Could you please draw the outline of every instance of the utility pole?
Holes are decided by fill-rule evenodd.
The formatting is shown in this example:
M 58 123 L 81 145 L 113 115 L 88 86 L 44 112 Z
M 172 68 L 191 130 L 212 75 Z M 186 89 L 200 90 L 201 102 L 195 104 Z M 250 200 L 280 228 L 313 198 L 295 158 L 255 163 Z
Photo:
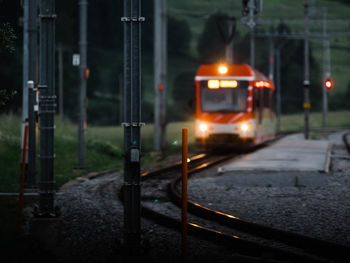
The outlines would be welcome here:
M 85 140 L 87 124 L 86 119 L 86 108 L 87 100 L 86 96 L 87 78 L 88 76 L 86 75 L 88 71 L 87 66 L 87 6 L 88 4 L 87 0 L 79 0 L 80 20 L 80 33 L 79 50 L 80 56 L 79 75 L 80 79 L 79 102 L 79 112 L 78 135 L 78 162 L 75 168 L 82 169 L 86 168 L 86 144 Z
M 281 106 L 281 62 L 280 53 L 281 49 L 279 48 L 277 48 L 275 52 L 276 60 L 276 108 L 277 118 L 276 129 L 278 133 L 280 130 L 280 124 Z
M 327 9 L 323 7 L 323 76 L 322 91 L 323 111 L 322 126 L 325 128 L 327 125 L 328 100 L 328 94 L 325 86 L 324 83 L 329 77 L 330 79 L 330 53 L 329 40 L 327 34 Z
M 269 73 L 268 78 L 269 76 L 270 81 L 274 82 L 274 52 L 274 37 L 270 36 L 272 37 L 269 37 Z
M 304 101 L 303 105 L 304 111 L 304 123 L 305 127 L 304 132 L 304 136 L 306 140 L 309 139 L 309 118 L 310 104 L 309 91 L 310 83 L 309 62 L 309 4 L 308 0 L 304 0 L 304 24 L 305 28 L 304 35 L 304 80 L 303 84 L 304 88 Z
M 36 187 L 36 112 L 34 106 L 36 103 L 36 90 L 34 87 L 38 80 L 37 67 L 38 63 L 37 40 L 37 19 L 38 15 L 37 10 L 37 0 L 30 0 L 28 8 L 28 87 L 27 85 L 28 93 L 28 117 L 29 121 L 28 138 L 28 167 L 26 179 L 26 186 L 32 188 Z
M 282 89 L 281 82 L 281 51 L 284 46 L 287 42 L 289 40 L 285 39 L 278 45 L 275 52 L 276 62 L 276 110 L 277 118 L 276 129 L 279 133 L 281 124 L 280 126 L 281 120 L 280 122 L 282 109 L 281 96 Z
M 255 33 L 255 26 L 256 24 L 254 18 L 254 11 L 255 7 L 254 0 L 249 0 L 248 6 L 249 8 L 249 24 L 248 24 L 251 30 L 250 33 L 250 65 L 253 69 L 255 66 Z
M 58 75 L 59 97 L 59 116 L 61 120 L 62 121 L 63 121 L 64 115 L 64 104 L 63 85 L 63 48 L 62 43 L 59 43 L 57 48 L 58 56 Z
M 130 262 L 132 258 L 138 257 L 140 253 L 140 236 L 141 216 L 140 195 L 141 191 L 140 180 L 141 135 L 141 126 L 145 124 L 141 122 L 141 49 L 140 45 L 141 33 L 141 22 L 145 20 L 141 15 L 141 0 L 124 0 L 124 15 L 121 19 L 124 24 L 124 90 L 123 94 L 124 98 L 124 121 L 122 125 L 124 128 L 124 183 L 123 187 L 124 213 L 124 251 Z
M 23 62 L 22 69 L 22 130 L 21 128 L 22 134 L 22 139 L 24 135 L 24 133 L 26 120 L 28 119 L 28 88 L 27 84 L 28 78 L 28 68 L 29 64 L 28 57 L 28 35 L 29 31 L 28 31 L 29 9 L 29 0 L 22 0 L 23 15 L 22 19 L 23 25 L 23 55 L 22 64 Z M 21 141 L 21 153 L 26 147 L 27 151 L 26 156 L 28 156 L 28 147 L 23 146 L 23 138 Z M 26 171 L 28 168 L 28 159 L 27 157 L 25 161 L 26 165 Z M 22 153 L 21 156 L 23 155 Z
M 256 14 L 262 11 L 263 1 L 264 0 L 245 0 L 242 2 L 243 6 L 242 12 L 244 16 L 248 16 L 242 19 L 242 22 L 246 24 L 250 29 L 250 65 L 253 69 L 255 66 L 255 28 L 256 24 L 255 19 L 255 14 Z
M 228 64 L 233 64 L 234 62 L 234 38 L 236 21 L 235 17 L 229 17 L 227 18 L 228 24 L 228 43 L 226 43 L 226 60 Z
M 155 0 L 154 3 L 154 68 L 154 89 L 155 93 L 154 116 L 154 147 L 156 151 L 164 151 L 166 146 L 166 101 L 167 79 L 167 0 Z
M 50 217 L 55 216 L 54 205 L 54 117 L 56 104 L 55 87 L 55 21 L 56 17 L 55 10 L 55 0 L 40 0 L 40 12 L 39 16 L 40 20 L 40 59 L 39 68 L 40 72 L 39 79 L 39 88 L 40 92 L 39 101 L 39 108 L 40 120 L 39 124 L 40 138 L 40 170 L 39 193 L 39 211 L 37 211 L 37 215 Z

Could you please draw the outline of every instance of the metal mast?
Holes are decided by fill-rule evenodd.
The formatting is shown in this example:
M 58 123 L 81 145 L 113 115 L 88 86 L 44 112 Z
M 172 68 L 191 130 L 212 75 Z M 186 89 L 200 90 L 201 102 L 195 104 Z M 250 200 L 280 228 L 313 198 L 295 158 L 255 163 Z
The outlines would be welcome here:
M 87 76 L 84 74 L 87 69 L 87 4 L 87 0 L 79 0 L 80 12 L 80 39 L 79 43 L 80 61 L 79 71 L 80 81 L 79 104 L 79 112 L 78 137 L 78 143 L 79 141 L 78 150 L 78 162 L 76 168 L 80 169 L 84 169 L 86 166 L 85 158 L 86 160 L 86 146 L 85 139 L 87 123 L 86 122 L 86 96 Z
M 327 126 L 327 122 L 328 102 L 328 94 L 325 86 L 324 85 L 324 81 L 325 83 L 326 79 L 330 78 L 330 52 L 329 41 L 327 33 L 327 9 L 323 7 L 323 76 L 322 91 L 323 111 L 322 126 L 325 127 Z
M 55 21 L 56 17 L 55 10 L 55 0 L 41 0 L 40 5 L 40 60 L 39 69 L 40 67 L 39 84 L 40 93 L 39 100 L 39 107 L 40 120 L 39 124 L 40 136 L 40 170 L 39 193 L 39 209 L 38 214 L 44 216 L 52 216 L 55 214 L 54 209 L 54 117 L 56 104 L 55 87 Z
M 305 139 L 309 139 L 309 118 L 310 104 L 309 91 L 310 83 L 309 62 L 309 5 L 308 0 L 304 0 L 304 23 L 305 27 L 304 36 L 304 80 L 303 84 L 304 88 L 304 105 L 303 103 L 304 111 L 304 123 L 305 127 L 304 134 Z
M 28 85 L 28 117 L 29 121 L 28 152 L 28 171 L 26 179 L 26 185 L 29 187 L 36 187 L 36 119 L 34 107 L 36 103 L 36 92 L 34 87 L 38 80 L 37 71 L 38 60 L 37 53 L 38 46 L 37 43 L 37 0 L 29 0 L 28 19 L 28 81 L 32 81 L 33 85 Z
M 63 92 L 63 48 L 62 43 L 59 43 L 57 48 L 58 56 L 58 78 L 59 100 L 59 116 L 61 120 L 62 121 L 63 121 L 64 113 L 64 108 L 63 101 L 64 103 Z
M 228 64 L 233 64 L 234 62 L 234 39 L 235 29 L 236 19 L 233 17 L 229 17 L 227 18 L 228 26 L 228 43 L 226 43 L 226 60 Z
M 255 28 L 256 22 L 255 24 L 254 17 L 254 11 L 255 7 L 254 0 L 249 0 L 248 6 L 249 8 L 249 22 L 248 26 L 249 26 L 251 30 L 250 33 L 250 66 L 253 68 L 255 68 Z
M 280 125 L 281 107 L 281 59 L 280 54 L 281 48 L 277 48 L 275 52 L 276 54 L 276 113 L 277 117 L 276 128 L 277 132 L 280 132 Z
M 269 37 L 269 74 L 268 78 L 273 82 L 274 82 L 274 51 L 275 47 L 274 42 L 274 37 L 270 36 L 272 37 Z
M 23 57 L 22 62 L 23 60 L 22 73 L 22 127 L 22 139 L 24 135 L 25 125 L 26 119 L 28 119 L 28 89 L 27 85 L 28 77 L 28 34 L 29 6 L 29 0 L 22 0 L 21 2 L 23 9 Z M 24 147 L 23 142 L 23 138 L 21 141 L 21 151 L 23 152 Z M 25 160 L 27 166 L 28 162 L 28 160 L 29 159 Z M 28 152 L 28 148 L 27 146 L 27 150 Z M 28 156 L 28 154 L 25 155 Z
M 154 3 L 154 68 L 154 89 L 155 93 L 154 116 L 154 147 L 156 151 L 164 151 L 166 146 L 166 101 L 167 79 L 167 0 L 155 0 Z
M 141 0 L 124 0 L 124 17 L 121 19 L 124 23 L 124 90 L 123 95 L 124 121 L 122 125 L 124 128 L 124 182 L 123 190 L 124 198 L 124 242 L 125 252 L 128 257 L 138 256 L 140 249 L 140 218 L 141 214 L 140 201 L 140 194 L 141 190 L 140 183 L 140 170 L 141 140 L 140 129 L 143 124 L 141 121 L 141 32 L 141 22 L 145 20 L 140 15 Z

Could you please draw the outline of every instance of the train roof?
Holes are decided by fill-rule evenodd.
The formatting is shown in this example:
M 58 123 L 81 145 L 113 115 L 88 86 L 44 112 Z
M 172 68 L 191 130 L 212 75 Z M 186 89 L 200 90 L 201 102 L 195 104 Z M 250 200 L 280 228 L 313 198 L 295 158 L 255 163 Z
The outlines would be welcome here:
M 195 80 L 206 80 L 220 77 L 220 79 L 253 80 L 267 80 L 267 78 L 261 73 L 256 70 L 253 70 L 249 65 L 245 64 L 224 65 L 227 69 L 227 73 L 220 73 L 218 69 L 223 65 L 217 64 L 205 64 L 200 66 L 198 70 L 196 75 Z

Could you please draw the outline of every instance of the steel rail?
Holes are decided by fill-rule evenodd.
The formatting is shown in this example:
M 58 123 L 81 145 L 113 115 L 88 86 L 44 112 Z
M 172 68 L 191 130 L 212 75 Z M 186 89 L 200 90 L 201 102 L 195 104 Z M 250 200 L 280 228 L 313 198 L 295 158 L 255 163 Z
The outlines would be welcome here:
M 148 179 L 155 176 L 165 173 L 169 171 L 174 170 L 181 167 L 182 163 L 183 162 L 179 161 L 174 163 L 152 171 L 145 172 L 141 174 L 141 179 L 144 180 L 145 180 L 147 176 L 147 180 Z M 207 157 L 208 159 L 208 154 L 206 153 L 202 153 L 189 158 L 189 162 L 191 165 L 206 159 Z
M 343 134 L 342 139 L 349 154 L 350 154 L 350 144 L 348 139 L 346 138 L 350 136 L 350 132 L 347 132 Z
M 235 216 L 216 211 L 189 200 L 188 203 L 188 211 L 207 220 L 213 220 L 218 222 L 231 228 L 257 236 L 272 240 L 277 240 L 294 247 L 300 248 L 315 255 L 321 255 L 328 258 L 339 260 L 342 262 L 349 262 L 349 252 L 350 248 L 345 246 L 299 234 L 270 227 L 245 220 Z M 181 206 L 181 196 L 176 189 L 178 184 L 181 180 L 181 176 L 179 176 L 168 185 L 168 196 L 177 206 Z M 189 176 L 217 163 L 209 163 L 207 164 L 198 166 L 188 172 Z
M 233 249 L 239 254 L 243 254 L 246 261 L 241 262 L 282 262 L 280 261 L 272 260 L 264 258 L 264 255 L 268 254 L 272 254 L 280 260 L 292 260 L 292 262 L 330 262 L 316 256 L 300 253 L 288 251 L 263 245 L 256 242 L 246 240 L 234 235 L 229 235 L 207 228 L 192 223 L 188 223 L 188 231 L 195 236 L 208 241 L 227 246 Z M 181 231 L 181 222 L 166 215 L 162 214 L 144 206 L 141 206 L 141 215 L 146 218 L 152 220 L 161 225 Z M 190 170 L 190 173 L 204 169 L 216 164 L 232 158 L 238 154 L 230 154 L 218 157 L 213 160 L 198 164 Z M 178 163 L 152 172 L 145 173 L 142 175 L 144 180 L 156 175 L 162 175 L 162 172 L 167 172 L 172 169 L 176 169 L 182 165 Z M 195 160 L 206 161 L 204 160 L 214 157 L 209 155 L 205 156 L 201 155 L 193 159 Z M 123 202 L 121 191 L 120 196 L 120 200 Z
M 241 262 L 280 262 L 286 260 L 289 262 L 330 262 L 323 259 L 299 253 L 287 251 L 279 248 L 274 248 L 251 241 L 246 240 L 234 235 L 230 235 L 191 223 L 188 223 L 188 231 L 193 235 L 199 238 L 221 245 L 228 247 L 238 253 L 245 255 L 246 257 L 242 256 L 241 259 L 246 259 L 246 261 L 238 261 Z M 157 223 L 181 232 L 181 223 L 180 221 L 146 207 L 142 206 L 142 210 L 141 212 L 142 216 Z M 277 259 L 269 259 L 268 256 L 272 254 Z

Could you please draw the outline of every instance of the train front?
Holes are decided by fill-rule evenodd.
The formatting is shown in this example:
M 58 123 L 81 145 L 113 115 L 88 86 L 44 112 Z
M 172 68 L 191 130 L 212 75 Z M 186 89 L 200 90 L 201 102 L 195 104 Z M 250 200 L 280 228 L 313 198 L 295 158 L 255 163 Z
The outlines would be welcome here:
M 214 148 L 231 147 L 238 148 L 250 146 L 254 142 L 255 130 L 255 123 L 252 111 L 252 102 L 254 73 L 248 65 L 201 65 L 195 78 L 196 84 L 196 104 L 195 127 L 195 136 L 197 147 Z

